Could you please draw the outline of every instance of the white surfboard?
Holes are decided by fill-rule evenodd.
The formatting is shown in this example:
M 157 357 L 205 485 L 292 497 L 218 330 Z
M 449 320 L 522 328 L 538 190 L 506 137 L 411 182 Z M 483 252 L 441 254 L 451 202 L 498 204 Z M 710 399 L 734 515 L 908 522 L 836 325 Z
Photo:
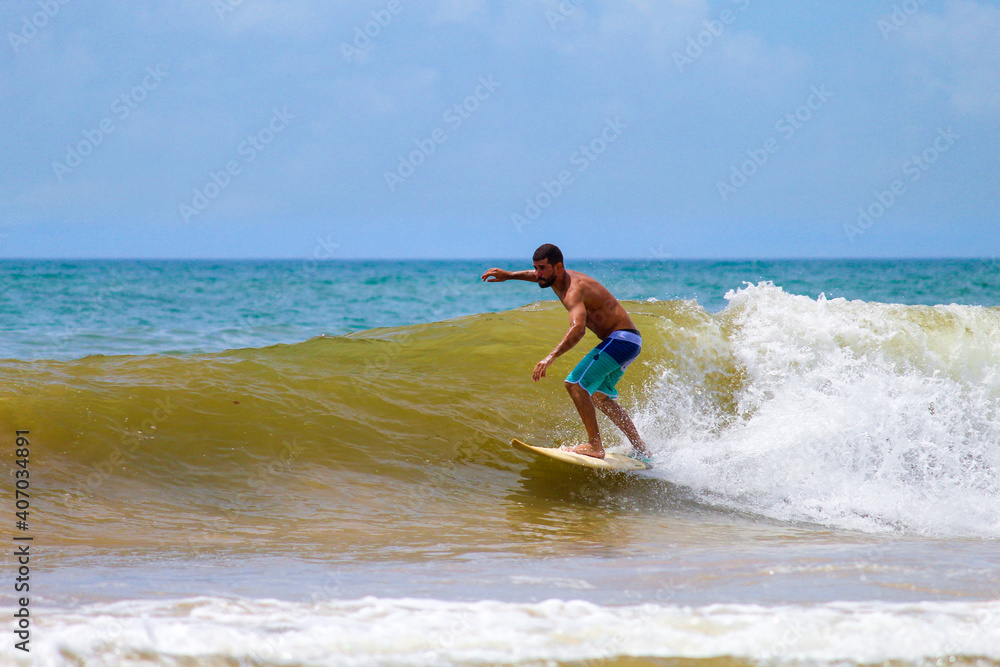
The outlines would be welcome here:
M 634 471 L 650 469 L 652 466 L 646 463 L 622 454 L 614 453 L 606 453 L 605 458 L 601 459 L 567 451 L 557 448 L 534 446 L 512 438 L 511 443 L 516 446 L 532 453 L 575 465 L 591 468 L 615 471 Z

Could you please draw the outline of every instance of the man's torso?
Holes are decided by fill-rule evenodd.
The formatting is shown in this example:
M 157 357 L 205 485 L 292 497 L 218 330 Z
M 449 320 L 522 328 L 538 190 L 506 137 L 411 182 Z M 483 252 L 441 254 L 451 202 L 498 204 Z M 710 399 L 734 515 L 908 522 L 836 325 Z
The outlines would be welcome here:
M 566 271 L 570 278 L 570 283 L 566 291 L 561 292 L 553 286 L 553 290 L 567 308 L 567 295 L 576 290 L 582 299 L 587 313 L 586 326 L 602 340 L 616 330 L 637 328 L 628 314 L 614 296 L 596 280 L 586 275 L 576 271 Z

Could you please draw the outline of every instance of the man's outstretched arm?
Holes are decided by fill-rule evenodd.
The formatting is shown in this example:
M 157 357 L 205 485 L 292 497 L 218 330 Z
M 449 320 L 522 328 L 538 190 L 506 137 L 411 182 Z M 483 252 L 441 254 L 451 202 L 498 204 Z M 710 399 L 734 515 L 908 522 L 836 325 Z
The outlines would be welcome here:
M 501 282 L 509 280 L 520 280 L 537 283 L 537 276 L 533 270 L 525 270 L 512 272 L 497 268 L 491 268 L 482 275 L 481 280 L 488 282 Z

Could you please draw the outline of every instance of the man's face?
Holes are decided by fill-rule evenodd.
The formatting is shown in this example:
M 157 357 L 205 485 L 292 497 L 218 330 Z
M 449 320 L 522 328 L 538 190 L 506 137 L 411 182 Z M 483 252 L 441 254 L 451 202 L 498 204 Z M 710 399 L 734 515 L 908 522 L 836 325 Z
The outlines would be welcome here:
M 533 263 L 539 288 L 547 288 L 552 286 L 557 278 L 554 265 L 550 264 L 548 259 L 543 259 Z

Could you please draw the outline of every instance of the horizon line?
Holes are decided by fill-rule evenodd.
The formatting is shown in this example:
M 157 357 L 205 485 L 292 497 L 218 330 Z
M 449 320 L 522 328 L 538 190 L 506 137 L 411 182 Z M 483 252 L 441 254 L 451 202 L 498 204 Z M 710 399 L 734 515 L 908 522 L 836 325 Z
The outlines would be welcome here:
M 0 262 L 25 261 L 51 261 L 74 262 L 101 261 L 149 261 L 172 262 L 197 261 L 212 262 L 251 262 L 274 261 L 332 263 L 341 262 L 438 262 L 529 261 L 522 257 L 475 257 L 457 260 L 453 257 L 331 257 L 323 259 L 304 257 L 132 257 L 0 257 Z M 999 261 L 999 255 L 983 256 L 897 256 L 837 257 L 793 256 L 744 257 L 580 257 L 570 260 L 576 262 L 627 261 L 632 262 L 744 262 L 771 261 L 827 261 L 832 262 L 855 261 Z

